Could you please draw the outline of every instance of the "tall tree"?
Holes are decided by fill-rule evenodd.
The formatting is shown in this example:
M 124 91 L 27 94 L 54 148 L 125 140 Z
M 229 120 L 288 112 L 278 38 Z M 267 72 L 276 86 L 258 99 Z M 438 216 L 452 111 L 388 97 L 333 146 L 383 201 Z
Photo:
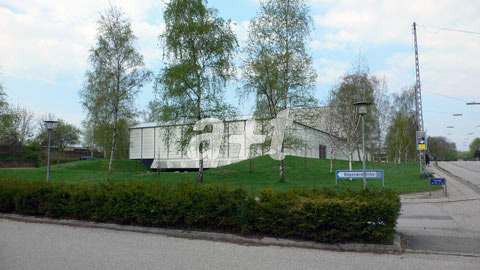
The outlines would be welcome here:
M 473 158 L 480 158 L 480 138 L 475 138 L 471 143 L 469 146 L 470 153 Z
M 160 40 L 164 50 L 164 54 L 168 62 L 158 75 L 156 85 L 156 90 L 162 100 L 162 120 L 171 121 L 181 120 L 185 122 L 193 122 L 212 117 L 222 118 L 233 110 L 224 102 L 223 93 L 227 82 L 234 77 L 233 58 L 238 46 L 237 39 L 231 28 L 231 22 L 218 17 L 217 10 L 207 7 L 207 1 L 201 0 L 172 0 L 168 4 L 164 13 L 166 28 L 164 33 L 160 35 Z M 198 181 L 203 181 L 203 152 L 206 145 L 200 143 L 199 168 Z
M 30 111 L 26 108 L 22 107 L 18 104 L 14 109 L 14 113 L 16 114 L 18 121 L 17 127 L 17 131 L 19 139 L 19 142 L 23 145 L 25 145 L 30 138 L 34 135 L 34 126 L 35 114 L 31 111 Z
M 456 144 L 452 142 L 451 142 L 446 138 L 442 136 L 434 136 L 432 137 L 428 137 L 428 153 L 431 157 L 435 157 L 435 160 L 443 160 L 450 161 L 457 160 L 457 153 Z
M 256 97 L 255 114 L 259 117 L 275 118 L 283 110 L 290 108 L 309 107 L 316 103 L 313 97 L 313 92 L 316 75 L 312 65 L 312 58 L 307 52 L 306 41 L 312 31 L 312 20 L 309 14 L 309 9 L 304 0 L 268 0 L 261 3 L 259 16 L 251 20 L 248 40 L 245 50 L 247 57 L 243 64 L 243 76 L 245 83 L 242 93 L 247 96 L 252 94 Z M 280 183 L 285 181 L 283 160 L 279 161 Z M 282 143 L 282 152 L 285 147 Z
M 150 72 L 144 68 L 143 56 L 138 51 L 136 47 L 136 37 L 132 31 L 130 21 L 119 8 L 112 6 L 101 15 L 98 21 L 96 46 L 91 49 L 89 58 L 90 68 L 86 73 L 85 85 L 80 93 L 82 106 L 87 110 L 89 123 L 94 126 L 111 127 L 111 141 L 109 167 L 109 175 L 111 172 L 118 139 L 118 125 L 120 121 L 132 118 L 135 112 L 134 100 L 140 90 L 150 77 Z
M 392 110 L 390 126 L 388 128 L 386 139 L 386 146 L 389 159 L 397 163 L 406 162 L 416 158 L 416 149 L 415 138 L 416 134 L 415 93 L 414 87 L 410 87 L 408 88 L 404 88 L 400 93 L 392 95 Z
M 2 115 L 4 111 L 8 105 L 7 100 L 7 96 L 5 92 L 4 91 L 2 83 L 0 83 L 0 112 Z
M 344 146 L 339 149 L 349 158 L 349 169 L 352 169 L 353 154 L 355 151 L 359 152 L 362 134 L 361 127 L 361 117 L 358 113 L 357 109 L 353 104 L 360 101 L 365 101 L 373 103 L 365 117 L 365 139 L 367 143 L 370 140 L 372 135 L 371 131 L 377 126 L 375 114 L 371 112 L 376 110 L 375 98 L 374 96 L 376 87 L 378 87 L 378 79 L 374 76 L 369 74 L 369 69 L 359 58 L 359 61 L 352 71 L 344 75 L 339 83 L 331 89 L 328 104 L 331 108 L 328 116 L 332 118 L 335 125 L 340 131 L 340 135 L 344 140 Z
M 112 145 L 112 138 L 114 130 L 112 122 L 100 121 L 95 122 L 86 120 L 86 121 L 82 122 L 83 130 L 83 144 L 88 147 L 93 151 L 102 152 L 104 157 L 108 157 L 108 154 L 111 153 Z M 116 128 L 117 138 L 115 146 L 115 158 L 128 158 L 129 144 L 130 136 L 129 131 L 129 127 L 139 124 L 133 119 L 119 119 L 116 123 Z
M 73 125 L 68 123 L 61 119 L 59 119 L 57 124 L 51 132 L 51 144 L 57 147 L 62 152 L 64 151 L 65 147 L 77 144 L 79 143 L 80 131 L 78 128 Z M 36 138 L 36 141 L 43 145 L 48 145 L 48 131 L 43 119 L 39 121 L 40 131 Z M 48 119 L 54 119 L 52 118 L 45 118 Z
M 14 109 L 10 105 L 7 101 L 7 94 L 4 92 L 2 84 L 0 82 L 0 145 L 9 145 L 18 144 L 19 140 L 19 134 L 17 128 L 20 120 Z
M 371 112 L 374 119 L 374 125 L 373 129 L 371 133 L 370 139 L 367 143 L 373 158 L 377 157 L 381 157 L 385 152 L 385 145 L 386 137 L 388 129 L 391 119 L 391 100 L 388 94 L 387 84 L 385 78 L 374 81 L 375 85 L 374 92 L 374 105 L 372 108 Z
M 148 105 L 146 107 L 142 112 L 141 110 L 141 120 L 144 122 L 152 122 L 161 121 L 162 105 L 160 101 L 156 99 L 155 100 L 149 101 Z

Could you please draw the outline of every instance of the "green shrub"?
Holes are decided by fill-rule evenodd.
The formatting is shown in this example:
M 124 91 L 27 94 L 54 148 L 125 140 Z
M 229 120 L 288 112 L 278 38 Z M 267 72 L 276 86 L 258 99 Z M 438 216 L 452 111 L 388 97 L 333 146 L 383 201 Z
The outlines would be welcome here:
M 41 160 L 41 156 L 40 152 L 38 152 L 32 151 L 27 148 L 27 152 L 25 158 L 26 160 L 31 161 L 33 162 L 35 167 L 39 167 L 40 165 Z
M 11 179 L 4 179 L 6 180 L 2 180 L 1 184 L 0 193 L 0 212 L 5 213 L 12 213 L 15 209 L 15 207 L 14 198 L 17 191 L 23 187 L 16 186 L 17 182 Z
M 320 191 L 316 190 L 312 191 L 291 189 L 287 191 L 262 190 L 256 211 L 260 219 L 256 222 L 258 232 L 278 237 L 287 237 L 326 242 L 344 242 L 349 241 L 372 242 L 380 242 L 388 240 L 392 237 L 400 209 L 400 203 L 397 194 L 386 191 L 350 191 L 342 193 L 336 193 L 328 190 Z
M 70 185 L 58 183 L 50 184 L 7 179 L 0 181 L 0 212 L 34 215 L 134 225 L 203 230 L 264 235 L 278 237 L 336 243 L 352 241 L 363 242 L 384 242 L 392 238 L 400 209 L 400 202 L 397 194 L 387 191 L 355 191 L 339 192 L 332 190 L 319 190 L 293 189 L 286 191 L 261 190 L 259 198 L 255 198 L 243 188 L 231 189 L 224 185 L 212 184 L 201 184 L 185 181 L 170 185 L 159 183 L 117 183 L 89 185 Z

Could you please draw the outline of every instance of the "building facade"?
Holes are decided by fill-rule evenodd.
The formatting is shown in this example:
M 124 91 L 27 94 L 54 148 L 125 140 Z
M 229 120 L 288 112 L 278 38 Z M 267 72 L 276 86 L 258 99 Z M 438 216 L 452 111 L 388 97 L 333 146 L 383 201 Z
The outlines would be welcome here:
M 274 120 L 257 120 L 244 117 L 222 122 L 214 125 L 219 136 L 210 136 L 214 130 L 203 129 L 203 136 L 193 135 L 191 131 L 192 125 L 160 123 L 145 123 L 130 128 L 130 159 L 139 160 L 151 169 L 187 169 L 199 167 L 199 142 L 204 141 L 204 168 L 213 168 L 222 166 L 255 157 L 275 153 L 272 144 L 276 131 Z M 342 138 L 335 137 L 317 128 L 296 121 L 292 121 L 286 128 L 283 138 L 285 155 L 313 158 L 331 158 L 349 160 L 342 150 Z M 359 153 L 354 153 L 353 158 L 357 160 Z

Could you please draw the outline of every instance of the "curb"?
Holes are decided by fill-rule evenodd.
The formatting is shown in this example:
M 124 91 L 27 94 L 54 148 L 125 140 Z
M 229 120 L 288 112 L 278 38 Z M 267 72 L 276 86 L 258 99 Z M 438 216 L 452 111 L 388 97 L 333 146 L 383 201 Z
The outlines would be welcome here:
M 407 249 L 406 248 L 405 253 L 418 254 L 426 254 L 445 255 L 454 256 L 469 257 L 480 258 L 480 255 L 478 254 L 470 253 L 452 252 L 435 251 L 423 250 L 417 250 Z
M 325 250 L 363 252 L 386 253 L 393 253 L 395 254 L 402 253 L 402 248 L 400 238 L 396 233 L 393 243 L 389 245 L 377 244 L 350 243 L 340 244 L 329 244 L 311 241 L 300 241 L 269 237 L 255 238 L 245 237 L 232 234 L 212 232 L 193 231 L 174 229 L 169 229 L 150 227 L 145 227 L 85 221 L 60 219 L 56 219 L 43 217 L 25 216 L 13 214 L 6 214 L 0 213 L 0 218 L 16 221 L 31 223 L 62 225 L 66 226 L 88 228 L 102 229 L 131 232 L 155 234 L 173 237 L 201 240 L 217 241 L 248 245 L 267 246 L 274 246 L 318 249 Z

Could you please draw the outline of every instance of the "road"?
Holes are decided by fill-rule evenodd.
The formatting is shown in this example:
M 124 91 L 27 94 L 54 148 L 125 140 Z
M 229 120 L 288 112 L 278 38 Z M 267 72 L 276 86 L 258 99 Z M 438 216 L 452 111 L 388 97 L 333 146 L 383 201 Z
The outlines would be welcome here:
M 459 177 L 463 180 L 467 182 L 466 184 L 471 188 L 476 190 L 476 191 L 480 192 L 480 161 L 455 161 L 453 162 L 439 162 L 439 166 L 440 166 L 448 171 L 452 174 Z
M 160 235 L 75 227 L 47 224 L 36 224 L 0 219 L 0 270 L 18 270 L 93 269 L 248 269 L 340 269 L 345 270 L 352 269 L 410 269 L 414 270 L 471 269 L 479 270 L 480 258 L 455 256 L 415 254 L 391 255 L 339 252 L 270 246 L 246 246 L 228 243 L 167 237 Z
M 416 251 L 440 252 L 452 254 L 470 254 L 480 256 L 480 162 L 439 162 L 437 166 L 449 171 L 448 173 L 433 166 L 429 169 L 434 172 L 436 177 L 447 178 L 448 196 L 444 195 L 443 191 L 433 192 L 431 197 L 428 193 L 423 193 L 402 195 L 402 213 L 398 221 L 397 230 L 405 235 L 407 243 L 407 250 Z

